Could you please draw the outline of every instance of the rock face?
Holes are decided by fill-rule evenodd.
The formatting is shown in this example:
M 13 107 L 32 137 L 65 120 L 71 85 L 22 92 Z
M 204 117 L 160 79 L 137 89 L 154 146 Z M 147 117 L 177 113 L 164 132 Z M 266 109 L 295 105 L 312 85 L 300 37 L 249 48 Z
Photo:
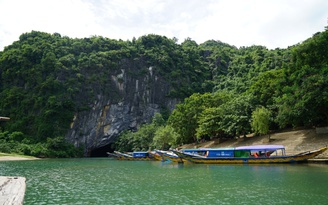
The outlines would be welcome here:
M 136 67 L 127 67 L 132 63 L 125 63 L 120 70 L 110 74 L 108 78 L 112 87 L 110 93 L 106 93 L 100 90 L 95 90 L 96 95 L 96 99 L 90 109 L 76 113 L 66 136 L 67 140 L 72 143 L 77 147 L 85 147 L 85 156 L 89 155 L 90 151 L 112 143 L 123 130 L 137 130 L 140 125 L 145 123 L 149 123 L 156 112 L 160 112 L 161 109 L 173 110 L 179 100 L 167 97 L 170 91 L 170 84 L 168 83 L 155 72 L 155 67 L 144 67 L 141 74 L 136 74 Z M 140 73 L 140 68 L 138 72 Z

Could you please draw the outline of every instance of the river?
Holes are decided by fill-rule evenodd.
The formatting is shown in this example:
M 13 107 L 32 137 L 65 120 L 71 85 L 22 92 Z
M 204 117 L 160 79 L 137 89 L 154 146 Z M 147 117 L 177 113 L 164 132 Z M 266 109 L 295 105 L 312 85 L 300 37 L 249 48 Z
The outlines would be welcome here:
M 254 205 L 259 204 L 319 204 L 327 204 L 328 195 L 328 165 L 312 164 L 272 165 L 209 165 L 181 164 L 153 161 L 118 161 L 105 158 L 86 158 L 82 159 L 53 159 L 29 161 L 12 161 L 0 162 L 0 176 L 21 176 L 26 177 L 26 189 L 24 205 L 47 205 L 54 204 L 58 205 L 93 204 L 97 205 L 124 204 L 138 204 L 143 205 L 150 204 L 154 205 L 163 204 L 246 204 Z

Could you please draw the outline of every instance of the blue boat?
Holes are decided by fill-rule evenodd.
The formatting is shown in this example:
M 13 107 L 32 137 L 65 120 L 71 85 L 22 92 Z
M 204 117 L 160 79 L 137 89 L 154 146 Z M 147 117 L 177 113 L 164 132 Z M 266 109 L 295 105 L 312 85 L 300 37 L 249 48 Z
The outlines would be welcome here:
M 286 155 L 285 147 L 281 145 L 257 145 L 253 146 L 244 146 L 233 148 L 202 148 L 198 149 L 193 152 L 184 152 L 184 150 L 174 150 L 172 151 L 181 158 L 185 160 L 193 163 L 212 164 L 249 164 L 274 163 L 294 163 L 305 162 L 326 151 L 328 148 L 324 147 L 317 150 L 310 151 L 304 152 L 294 155 Z
M 171 151 L 156 150 L 155 149 L 156 153 L 162 157 L 162 161 L 169 161 L 173 162 L 182 163 L 185 161 L 173 152 Z
M 150 153 L 146 151 L 138 151 L 130 153 L 124 153 L 116 151 L 113 152 L 117 155 L 116 159 L 121 160 L 154 160 L 154 159 Z
M 155 150 L 155 152 L 159 154 L 162 158 L 162 161 L 168 161 L 180 163 L 189 162 L 184 159 L 180 157 L 171 150 L 167 151 L 159 150 Z M 206 152 L 204 150 L 200 149 L 183 149 L 181 150 L 185 153 L 188 153 L 198 155 L 205 155 Z M 206 150 L 208 150 L 207 148 Z M 213 150 L 215 150 L 214 148 Z

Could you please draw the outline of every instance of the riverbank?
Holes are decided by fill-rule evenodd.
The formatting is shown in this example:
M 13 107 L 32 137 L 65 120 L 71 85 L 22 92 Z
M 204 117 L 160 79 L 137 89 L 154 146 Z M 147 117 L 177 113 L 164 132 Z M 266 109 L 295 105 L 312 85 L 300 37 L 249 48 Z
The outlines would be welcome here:
M 22 155 L 17 155 L 4 153 L 0 153 L 0 161 L 12 161 L 27 160 L 35 160 L 40 159 L 35 157 Z
M 236 139 L 223 140 L 217 139 L 196 144 L 190 144 L 182 146 L 181 148 L 192 148 L 205 147 L 209 148 L 224 147 L 229 147 L 244 146 L 253 145 L 270 144 L 281 145 L 285 146 L 286 150 L 286 154 L 296 154 L 302 152 L 314 150 L 324 147 L 328 145 L 328 134 L 317 134 L 315 129 L 301 129 L 297 130 L 286 130 L 270 134 L 270 139 L 269 135 L 257 136 L 250 135 L 245 138 L 243 137 Z M 322 154 L 316 157 L 316 159 L 328 159 L 328 150 Z
M 314 150 L 324 147 L 328 145 L 328 134 L 317 134 L 315 129 L 299 129 L 297 130 L 286 130 L 270 134 L 270 140 L 269 135 L 257 136 L 249 135 L 245 138 L 241 136 L 240 138 L 236 139 L 223 140 L 217 139 L 196 144 L 195 143 L 182 146 L 179 148 L 197 148 L 202 147 L 206 148 L 227 147 L 245 146 L 250 145 L 272 144 L 281 145 L 285 146 L 287 155 L 296 154 L 302 152 Z M 30 156 L 18 155 L 13 155 L 4 153 L 0 153 L 0 161 L 30 160 L 36 160 L 41 159 L 34 157 Z M 317 156 L 316 159 L 328 159 L 328 150 L 322 154 Z

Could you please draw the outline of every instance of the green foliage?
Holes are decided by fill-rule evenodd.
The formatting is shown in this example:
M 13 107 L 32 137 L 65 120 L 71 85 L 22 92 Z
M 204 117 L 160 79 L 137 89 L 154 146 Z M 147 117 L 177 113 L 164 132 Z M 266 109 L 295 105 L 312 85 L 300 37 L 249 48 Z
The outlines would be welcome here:
M 175 109 L 172 113 L 168 120 L 168 124 L 174 128 L 175 132 L 179 134 L 179 138 L 177 139 L 177 143 L 180 144 L 193 142 L 197 140 L 196 134 L 196 130 L 198 126 L 198 121 L 200 117 L 202 112 L 207 108 L 212 107 L 219 103 L 220 99 L 217 101 L 214 97 L 218 97 L 209 93 L 202 94 L 196 93 L 185 99 L 183 103 L 177 105 Z
M 159 113 L 155 113 L 154 117 L 153 115 L 152 124 L 156 127 L 157 127 L 165 125 L 165 121 L 162 116 L 163 115 Z
M 195 92 L 204 92 L 202 85 L 205 80 L 210 80 L 210 76 L 203 65 L 203 58 L 197 45 L 178 45 L 176 40 L 153 34 L 143 36 L 133 42 L 118 40 L 113 40 L 97 36 L 81 39 L 72 39 L 64 37 L 57 33 L 51 35 L 43 32 L 32 31 L 21 35 L 19 40 L 7 47 L 0 54 L 0 110 L 2 115 L 9 116 L 12 120 L 5 125 L 5 130 L 19 131 L 35 137 L 39 142 L 46 142 L 47 138 L 54 138 L 65 134 L 73 117 L 74 112 L 90 109 L 90 105 L 99 95 L 108 96 L 114 104 L 122 98 L 118 89 L 111 80 L 111 76 L 116 76 L 124 69 L 138 77 L 143 77 L 149 74 L 148 67 L 154 67 L 153 73 L 169 83 L 171 96 L 183 99 Z M 118 82 L 122 83 L 123 79 L 119 78 Z
M 223 92 L 217 92 L 213 94 L 213 99 L 212 99 L 210 104 L 206 105 L 204 110 L 200 113 L 200 116 L 197 121 L 196 136 L 198 140 L 202 138 L 208 139 L 206 138 L 221 137 L 226 137 L 226 132 L 225 134 L 222 126 L 220 126 L 220 122 L 223 120 L 225 111 L 223 109 L 223 105 L 227 103 L 231 100 L 233 96 L 231 93 Z
M 120 151 L 124 151 L 128 152 L 133 151 L 134 145 L 134 136 L 133 132 L 129 131 L 126 131 L 122 132 L 118 138 L 118 139 L 115 143 L 114 148 L 115 146 L 115 150 Z
M 319 70 L 306 66 L 302 68 L 302 70 L 294 73 L 290 78 L 294 78 L 293 80 L 293 84 L 289 86 L 285 86 L 283 91 L 283 95 L 276 98 L 276 104 L 278 108 L 277 122 L 279 123 L 280 127 L 284 127 L 288 125 L 295 126 L 303 126 L 324 125 L 328 123 L 328 114 L 327 105 L 328 101 L 327 96 L 328 92 L 327 88 L 328 84 L 327 78 L 328 74 L 328 67 L 324 67 Z M 295 78 L 296 73 L 299 76 Z
M 252 84 L 247 92 L 251 94 L 257 102 L 256 103 L 256 104 L 269 106 L 274 106 L 275 104 L 275 98 L 280 96 L 285 83 L 284 80 L 284 75 L 283 70 L 270 70 L 259 75 L 256 81 Z
M 153 140 L 155 136 L 157 129 L 165 125 L 165 122 L 160 113 L 156 113 L 153 118 L 152 123 L 148 124 L 145 124 L 140 127 L 137 132 L 126 131 L 121 134 L 115 144 L 115 149 L 119 151 L 123 151 L 127 152 L 134 151 L 147 151 L 153 148 Z
M 34 31 L 22 34 L 18 41 L 7 47 L 0 54 L 0 115 L 11 117 L 10 121 L 1 126 L 1 149 L 9 151 L 15 150 L 41 156 L 71 156 L 73 152 L 56 150 L 57 145 L 67 151 L 72 148 L 64 146 L 64 140 L 57 136 L 65 136 L 75 112 L 90 109 L 90 105 L 101 95 L 108 97 L 112 103 L 116 103 L 123 98 L 114 83 L 122 83 L 126 80 L 118 77 L 116 82 L 111 81 L 112 76 L 118 76 L 123 68 L 132 77 L 148 79 L 149 67 L 153 68 L 151 75 L 156 75 L 160 80 L 166 83 L 170 93 L 166 97 L 185 99 L 170 115 L 168 110 L 162 109 L 163 118 L 156 115 L 151 124 L 141 126 L 138 132 L 127 132 L 120 136 L 117 146 L 125 150 L 147 150 L 152 147 L 154 138 L 156 147 L 194 142 L 201 138 L 222 137 L 232 137 L 251 132 L 252 113 L 256 107 L 264 106 L 270 111 L 272 119 L 269 124 L 269 129 L 278 125 L 282 128 L 292 126 L 316 126 L 328 124 L 328 89 L 328 49 L 328 30 L 317 33 L 302 43 L 285 49 L 270 50 L 265 47 L 256 45 L 238 48 L 219 41 L 210 40 L 199 45 L 189 37 L 179 45 L 176 40 L 154 34 L 146 35 L 131 41 L 114 40 L 98 36 L 81 39 L 72 39 L 56 33 L 52 34 Z M 163 132 L 173 136 L 175 142 L 165 139 Z M 168 125 L 164 124 L 168 119 Z
M 38 157 L 81 157 L 83 154 L 83 150 L 76 148 L 72 145 L 67 143 L 63 137 L 49 138 L 46 143 L 39 143 L 41 142 L 35 143 L 29 139 L 31 138 L 25 135 L 21 132 L 15 132 L 11 133 L 7 131 L 3 132 L 0 132 L 0 152 L 9 153 L 13 153 L 33 156 Z
M 214 107 L 208 108 L 203 111 L 199 120 L 198 121 L 199 126 L 197 127 L 196 131 L 196 135 L 198 139 L 204 138 L 207 139 L 207 138 L 211 139 L 214 137 L 224 137 L 224 132 L 220 126 L 219 125 L 219 124 L 222 120 L 224 115 L 224 111 L 221 106 L 217 107 Z
M 186 98 L 184 102 L 178 105 L 170 117 L 168 122 L 179 135 L 177 143 L 181 144 L 196 141 L 195 136 L 198 140 L 205 137 L 205 139 L 209 138 L 218 137 L 222 138 L 225 137 L 233 137 L 250 132 L 250 119 L 254 101 L 251 95 L 243 95 L 237 96 L 230 93 L 222 92 L 217 92 L 214 94 L 207 93 L 203 94 L 195 94 L 188 98 Z
M 326 106 L 328 102 L 327 93 L 328 59 L 327 61 L 328 52 L 327 48 L 328 44 L 328 30 L 315 34 L 312 38 L 308 39 L 303 43 L 297 46 L 292 48 L 292 62 L 288 68 L 284 71 L 285 84 L 280 95 L 275 98 L 276 106 L 278 108 L 277 121 L 280 127 L 293 126 L 293 127 L 302 126 L 320 126 L 328 124 L 328 111 Z
M 155 124 L 143 124 L 139 129 L 137 133 L 136 131 L 133 135 L 133 151 L 146 151 L 151 150 L 151 145 L 157 128 Z
M 176 141 L 178 137 L 178 135 L 171 126 L 167 125 L 166 126 L 162 126 L 158 127 L 155 133 L 153 140 L 153 147 L 157 149 L 166 150 L 170 150 L 168 149 L 173 148 L 177 145 Z
M 303 66 L 307 65 L 316 69 L 320 69 L 323 65 L 328 65 L 328 60 L 327 56 L 328 52 L 327 48 L 328 44 L 328 30 L 327 30 L 323 32 L 319 32 L 313 35 L 313 37 L 306 40 L 301 44 L 293 48 L 292 52 L 292 56 L 293 64 L 292 69 L 296 71 L 298 69 Z
M 25 137 L 23 133 L 21 132 L 14 132 L 9 135 L 10 136 L 9 139 L 11 141 L 22 142 L 22 141 L 24 138 Z
M 276 123 L 283 127 L 291 125 L 295 126 L 328 124 L 327 110 L 324 104 L 327 103 L 324 93 L 326 93 L 327 61 L 323 56 L 328 56 L 326 46 L 328 41 L 326 32 L 317 34 L 303 45 L 293 47 L 288 50 L 277 49 L 270 51 L 264 47 L 259 46 L 245 47 L 238 49 L 220 42 L 210 41 L 203 43 L 202 48 L 206 54 L 208 62 L 208 66 L 214 71 L 213 81 L 216 85 L 215 90 L 221 91 L 228 90 L 234 94 L 233 99 L 217 106 L 210 106 L 203 110 L 201 109 L 202 105 L 195 100 L 195 104 L 198 104 L 200 108 L 191 109 L 187 109 L 187 103 L 184 102 L 176 107 L 169 119 L 172 125 L 181 136 L 193 136 L 194 132 L 189 132 L 196 130 L 197 139 L 204 138 L 234 136 L 251 132 L 251 115 L 255 107 L 260 105 L 270 107 L 269 113 L 276 119 Z M 304 66 L 300 69 L 295 69 L 305 64 L 320 68 L 319 70 L 309 66 Z M 276 125 L 271 121 L 267 123 L 268 128 Z M 181 138 L 183 142 L 196 141 L 185 138 Z M 308 57 L 306 53 L 314 53 Z M 321 51 L 320 55 L 317 50 Z M 315 60 L 315 56 L 319 57 Z
M 269 131 L 270 118 L 271 114 L 270 110 L 267 109 L 263 107 L 259 107 L 261 108 L 257 108 L 252 114 L 252 120 L 251 124 L 252 128 L 256 134 L 267 134 Z
M 253 108 L 254 104 L 253 100 L 254 102 L 253 96 L 249 95 L 239 95 L 241 96 L 236 96 L 226 103 L 222 105 L 222 109 L 224 110 L 224 114 L 221 121 L 219 123 L 220 126 L 226 135 L 233 137 L 241 135 L 245 135 L 245 134 L 250 132 L 251 131 L 250 124 L 251 115 Z
M 57 157 L 62 158 L 73 157 L 77 157 L 82 156 L 82 150 L 74 147 L 72 144 L 67 143 L 64 137 L 57 137 L 55 138 L 48 138 L 47 140 L 46 147 L 48 151 L 47 152 L 47 157 Z

